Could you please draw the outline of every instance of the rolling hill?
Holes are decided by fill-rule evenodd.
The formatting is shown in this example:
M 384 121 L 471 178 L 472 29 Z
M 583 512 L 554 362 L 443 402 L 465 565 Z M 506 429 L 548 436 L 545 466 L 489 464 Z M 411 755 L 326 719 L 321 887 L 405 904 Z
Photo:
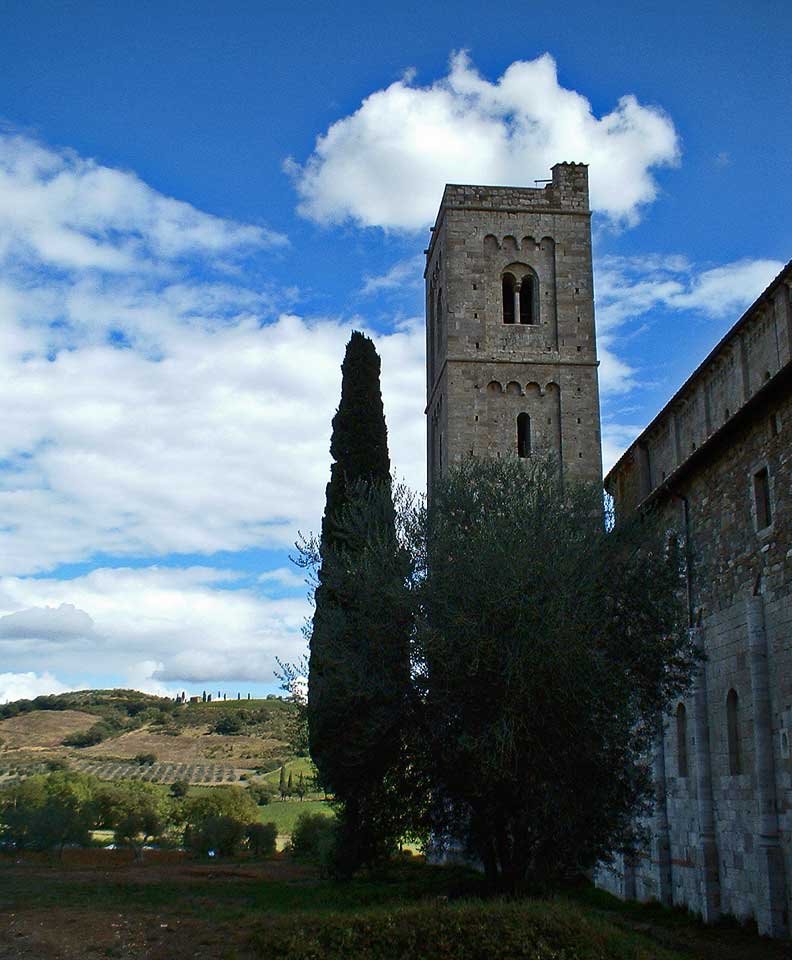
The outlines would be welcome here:
M 0 783 L 60 764 L 92 773 L 103 779 L 136 778 L 168 783 L 177 779 L 206 784 L 238 781 L 242 776 L 268 772 L 294 759 L 299 750 L 301 719 L 298 705 L 272 695 L 265 699 L 182 703 L 129 690 L 86 690 L 0 705 Z

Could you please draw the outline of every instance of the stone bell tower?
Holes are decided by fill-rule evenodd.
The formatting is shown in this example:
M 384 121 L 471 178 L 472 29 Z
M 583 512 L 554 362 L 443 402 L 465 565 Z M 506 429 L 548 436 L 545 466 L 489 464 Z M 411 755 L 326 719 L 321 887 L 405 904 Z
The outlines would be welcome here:
M 601 482 L 601 447 L 593 299 L 588 171 L 585 164 L 561 163 L 552 167 L 552 179 L 542 188 L 525 188 L 446 185 L 426 257 L 428 486 L 449 467 L 469 456 L 485 457 L 554 455 L 567 478 Z

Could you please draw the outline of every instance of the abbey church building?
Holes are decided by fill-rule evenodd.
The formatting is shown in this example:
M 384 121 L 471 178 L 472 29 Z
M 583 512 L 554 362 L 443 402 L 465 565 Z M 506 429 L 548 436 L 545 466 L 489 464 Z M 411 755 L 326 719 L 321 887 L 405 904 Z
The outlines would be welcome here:
M 792 888 L 792 514 L 792 265 L 787 265 L 630 447 L 604 480 L 614 500 L 617 518 L 654 504 L 687 548 L 690 622 L 707 657 L 693 691 L 667 716 L 655 759 L 656 802 L 651 851 L 601 878 L 609 888 L 623 896 L 684 905 L 712 921 L 722 914 L 756 919 L 760 933 L 788 936 Z
M 656 506 L 686 551 L 690 626 L 707 656 L 692 690 L 660 723 L 654 764 L 656 799 L 649 846 L 640 857 L 599 870 L 598 882 L 620 896 L 685 906 L 712 922 L 723 915 L 756 920 L 760 933 L 788 937 L 792 889 L 792 509 L 792 262 L 739 320 L 608 474 L 604 485 L 615 501 L 616 521 L 648 505 Z M 427 452 L 429 485 L 466 457 L 553 456 L 567 478 L 600 482 L 602 473 L 587 166 L 561 162 L 552 168 L 552 179 L 534 188 L 447 185 L 426 254 L 427 378 Z

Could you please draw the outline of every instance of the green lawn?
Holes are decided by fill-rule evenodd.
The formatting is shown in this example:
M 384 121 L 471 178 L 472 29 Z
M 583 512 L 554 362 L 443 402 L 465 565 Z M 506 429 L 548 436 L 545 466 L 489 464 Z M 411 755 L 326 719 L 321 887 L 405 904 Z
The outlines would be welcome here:
M 301 757 L 287 762 L 285 765 L 285 772 L 287 777 L 291 773 L 294 783 L 302 772 L 307 784 L 314 778 L 315 769 L 310 759 L 306 757 Z M 280 771 L 280 766 L 274 770 L 260 776 L 258 779 L 275 787 L 279 785 Z
M 320 813 L 330 817 L 334 816 L 333 810 L 328 803 L 317 799 L 307 799 L 301 802 L 297 799 L 288 799 L 284 801 L 274 800 L 267 805 L 259 807 L 259 818 L 261 822 L 272 822 L 276 824 L 279 835 L 286 835 L 291 834 L 297 818 L 301 813 L 315 814 Z

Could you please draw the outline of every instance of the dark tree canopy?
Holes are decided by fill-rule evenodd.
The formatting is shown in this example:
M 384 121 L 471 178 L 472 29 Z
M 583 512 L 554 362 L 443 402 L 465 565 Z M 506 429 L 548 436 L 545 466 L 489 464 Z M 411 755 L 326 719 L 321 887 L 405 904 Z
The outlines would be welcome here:
M 334 729 L 344 742 L 333 774 L 344 773 L 344 788 L 355 796 L 355 770 L 370 756 L 388 789 L 359 794 L 401 813 L 402 822 L 439 845 L 451 844 L 481 862 L 494 885 L 504 890 L 548 886 L 569 871 L 587 869 L 613 851 L 628 849 L 637 840 L 635 822 L 651 798 L 650 755 L 660 716 L 687 685 L 697 659 L 686 628 L 681 559 L 649 516 L 606 530 L 600 489 L 561 482 L 556 464 L 531 460 L 467 461 L 434 486 L 430 510 L 397 492 L 395 563 L 389 513 L 373 489 L 350 499 L 336 519 L 349 548 L 331 574 L 342 583 L 346 606 L 338 615 L 350 642 L 325 645 L 325 670 L 337 680 L 338 708 Z M 408 709 L 392 709 L 396 692 L 381 680 L 405 661 L 396 659 L 380 674 L 368 652 L 378 649 L 404 656 L 409 643 L 410 669 L 395 688 Z M 401 744 L 401 776 L 394 775 L 392 742 Z
M 360 332 L 354 330 L 347 345 L 342 368 L 342 386 L 339 407 L 333 419 L 330 449 L 332 460 L 331 477 L 326 489 L 326 505 L 322 523 L 322 547 L 323 555 L 337 545 L 338 528 L 335 518 L 348 501 L 350 487 L 362 483 L 377 483 L 390 484 L 390 462 L 388 452 L 386 427 L 380 385 L 380 360 L 373 342 Z
M 660 714 L 688 682 L 694 662 L 680 599 L 680 567 L 649 519 L 606 532 L 600 490 L 561 483 L 556 467 L 536 460 L 527 465 L 516 461 L 466 462 L 437 485 L 424 526 L 426 565 L 416 652 L 422 671 L 424 761 L 435 780 L 435 836 L 464 843 L 491 876 L 509 890 L 526 883 L 548 883 L 571 869 L 583 869 L 633 841 L 634 817 L 650 797 L 649 754 Z
M 380 362 L 372 341 L 356 331 L 349 340 L 343 365 L 341 401 L 333 421 L 331 478 L 327 487 L 321 539 L 308 563 L 318 562 L 318 582 L 310 641 L 308 719 L 310 751 L 322 782 L 339 803 L 341 846 L 350 867 L 380 857 L 397 839 L 401 828 L 385 824 L 398 808 L 390 787 L 390 775 L 402 762 L 404 707 L 409 678 L 408 639 L 409 616 L 394 608 L 392 583 L 399 580 L 400 553 L 396 542 L 385 423 L 379 382 Z M 348 517 L 351 503 L 365 502 L 369 511 L 364 528 L 353 529 Z M 364 565 L 362 556 L 376 548 L 378 565 Z

